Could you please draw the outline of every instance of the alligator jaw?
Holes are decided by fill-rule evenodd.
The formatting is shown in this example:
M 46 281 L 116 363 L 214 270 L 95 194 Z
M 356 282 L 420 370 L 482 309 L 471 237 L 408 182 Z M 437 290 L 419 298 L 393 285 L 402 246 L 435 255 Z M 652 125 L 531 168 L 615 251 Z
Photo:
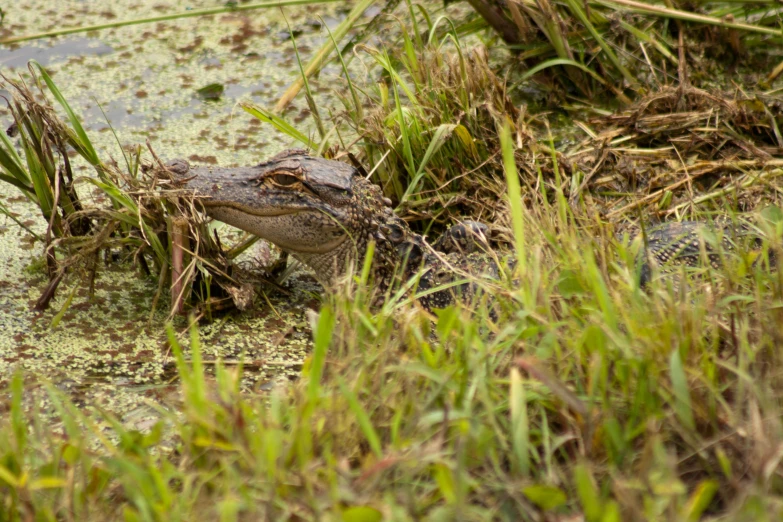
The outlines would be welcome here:
M 249 209 L 235 205 L 226 205 L 218 203 L 213 203 L 205 206 L 208 216 L 270 241 L 289 253 L 324 254 L 330 252 L 346 240 L 347 234 L 334 221 L 321 212 L 296 209 L 270 209 L 270 213 L 262 213 L 257 209 Z M 317 229 L 305 227 L 306 223 L 321 223 Z
M 243 205 L 229 201 L 223 201 L 211 198 L 206 198 L 201 200 L 201 204 L 205 209 L 209 208 L 209 214 L 221 211 L 221 209 L 231 210 L 251 216 L 266 217 L 275 217 L 299 213 L 305 210 L 292 208 L 274 207 L 264 208 L 252 207 Z

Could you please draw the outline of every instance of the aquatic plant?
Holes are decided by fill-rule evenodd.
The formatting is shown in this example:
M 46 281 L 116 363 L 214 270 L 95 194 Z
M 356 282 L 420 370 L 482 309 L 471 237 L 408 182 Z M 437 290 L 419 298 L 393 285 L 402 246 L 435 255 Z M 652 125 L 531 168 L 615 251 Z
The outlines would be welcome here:
M 23 155 L 19 154 L 11 138 L 4 134 L 0 138 L 0 181 L 10 183 L 39 207 L 48 227 L 42 239 L 49 283 L 36 304 L 37 310 L 46 308 L 64 278 L 69 274 L 78 277 L 88 288 L 93 288 L 101 254 L 110 259 L 112 251 L 138 265 L 143 275 L 156 275 L 160 286 L 152 301 L 156 304 L 168 283 L 172 314 L 181 314 L 190 306 L 202 306 L 202 313 L 208 314 L 232 302 L 232 298 L 217 293 L 232 290 L 235 297 L 248 293 L 232 275 L 231 263 L 207 229 L 194 205 L 193 194 L 179 190 L 170 173 L 150 148 L 153 161 L 143 165 L 141 145 L 128 149 L 120 147 L 124 169 L 115 161 L 99 157 L 79 119 L 44 68 L 34 61 L 29 64 L 33 79 L 40 93 L 40 101 L 25 82 L 4 77 L 5 84 L 13 91 L 13 99 L 8 102 Z M 110 204 L 84 203 L 80 198 L 76 186 L 78 182 L 94 185 Z M 71 150 L 95 169 L 96 177 L 75 177 L 69 156 Z M 67 125 L 57 114 L 43 90 L 42 81 L 67 115 Z M 69 298 L 55 318 L 54 326 L 72 302 Z M 9 213 L 0 206 L 0 212 Z

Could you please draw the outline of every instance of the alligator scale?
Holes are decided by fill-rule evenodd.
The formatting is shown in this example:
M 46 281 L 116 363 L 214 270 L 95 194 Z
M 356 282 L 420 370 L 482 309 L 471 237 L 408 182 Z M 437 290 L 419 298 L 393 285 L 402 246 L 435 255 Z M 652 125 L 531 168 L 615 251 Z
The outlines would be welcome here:
M 431 245 L 393 213 L 390 200 L 382 195 L 382 190 L 346 163 L 309 156 L 304 150 L 289 150 L 253 167 L 232 168 L 204 167 L 192 168 L 180 159 L 167 166 L 189 188 L 194 190 L 207 215 L 271 242 L 312 269 L 318 281 L 328 288 L 350 269 L 361 265 L 371 243 L 375 244 L 373 263 L 373 283 L 382 293 L 398 278 L 410 278 L 423 267 L 418 285 L 420 291 L 442 286 L 456 286 L 459 293 L 471 295 L 472 285 L 457 283 L 470 276 L 486 276 L 496 279 L 499 270 L 496 256 L 488 254 L 485 225 L 468 221 L 454 226 Z M 676 258 L 678 264 L 696 266 L 701 260 L 700 229 L 706 225 L 695 221 L 661 225 L 648 231 L 642 275 L 642 284 L 650 278 L 650 264 L 667 264 Z M 453 301 L 453 288 L 433 292 L 419 300 L 427 308 L 443 307 Z M 725 228 L 724 246 L 731 247 L 729 228 Z M 718 263 L 718 255 L 709 255 L 712 264 Z

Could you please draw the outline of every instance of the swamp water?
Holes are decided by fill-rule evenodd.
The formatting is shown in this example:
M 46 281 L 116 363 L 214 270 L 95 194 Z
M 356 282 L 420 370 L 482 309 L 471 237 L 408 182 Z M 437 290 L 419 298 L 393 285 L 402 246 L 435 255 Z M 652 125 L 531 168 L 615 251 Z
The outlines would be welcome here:
M 241 98 L 270 109 L 299 72 L 285 20 L 279 9 L 265 9 L 130 26 L 0 46 L 0 71 L 11 78 L 27 72 L 27 60 L 34 59 L 44 65 L 83 122 L 101 157 L 122 160 L 118 145 L 107 123 L 107 117 L 123 145 L 143 144 L 147 138 L 162 159 L 186 158 L 193 164 L 245 165 L 256 163 L 294 144 L 241 110 L 236 104 Z M 115 414 L 129 428 L 146 429 L 159 418 L 151 403 L 166 405 L 178 400 L 178 386 L 165 332 L 166 303 L 150 318 L 156 283 L 129 264 L 100 266 L 93 299 L 89 299 L 86 288 L 81 284 L 57 328 L 50 325 L 77 281 L 67 277 L 47 311 L 38 314 L 31 308 L 48 282 L 41 262 L 43 246 L 6 216 L 0 215 L 0 384 L 20 366 L 30 380 L 39 375 L 55 384 L 79 405 L 94 404 Z M 230 366 L 244 357 L 247 389 L 261 392 L 297 376 L 312 339 L 304 310 L 317 306 L 318 287 L 306 273 L 295 276 L 290 295 L 273 294 L 250 311 L 220 316 L 211 324 L 199 325 L 204 359 L 213 363 L 220 358 Z M 122 1 L 108 5 L 103 2 L 28 0 L 4 8 L 6 16 L 0 28 L 0 38 L 63 28 L 149 17 L 223 5 L 207 1 Z M 329 38 L 320 21 L 334 29 L 347 12 L 335 3 L 318 6 L 284 8 L 304 61 Z M 39 212 L 11 185 L 0 183 L 0 202 L 38 234 L 45 233 L 45 223 Z M 327 67 L 315 84 L 317 96 L 328 98 L 328 85 L 338 85 L 339 68 Z M 305 120 L 304 101 L 296 100 L 285 114 L 289 121 Z M 205 100 L 196 91 L 214 83 L 224 87 L 220 98 Z M 8 110 L 0 107 L 0 123 L 4 129 L 12 123 Z M 239 238 L 237 232 L 224 226 L 220 234 L 228 241 Z M 48 410 L 45 394 L 32 393 L 43 410 Z M 78 188 L 86 199 L 95 195 L 84 182 Z M 84 177 L 95 173 L 81 164 L 75 174 Z M 186 328 L 180 320 L 177 331 Z

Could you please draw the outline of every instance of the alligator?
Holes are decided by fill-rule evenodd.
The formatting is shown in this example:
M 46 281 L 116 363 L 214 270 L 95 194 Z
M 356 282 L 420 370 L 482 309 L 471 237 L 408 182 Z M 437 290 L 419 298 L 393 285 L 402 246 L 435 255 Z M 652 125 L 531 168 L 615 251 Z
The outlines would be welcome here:
M 183 159 L 168 164 L 170 171 L 199 197 L 198 201 L 208 216 L 251 233 L 274 244 L 310 268 L 318 281 L 328 288 L 336 284 L 345 273 L 360 268 L 373 243 L 372 284 L 382 294 L 396 283 L 404 284 L 414 276 L 422 305 L 426 308 L 438 308 L 451 304 L 458 293 L 463 299 L 475 295 L 475 277 L 497 279 L 505 266 L 513 266 L 513 257 L 503 261 L 490 249 L 486 225 L 471 221 L 456 224 L 431 244 L 394 213 L 391 200 L 384 196 L 380 187 L 372 183 L 347 163 L 310 156 L 303 150 L 288 150 L 252 167 L 229 168 L 209 167 L 191 167 Z M 700 265 L 704 245 L 700 232 L 707 224 L 699 222 L 667 223 L 646 231 L 640 275 L 641 285 L 650 281 L 653 265 L 671 265 L 672 261 L 689 266 Z M 723 246 L 730 247 L 738 229 L 730 223 L 723 226 Z M 717 266 L 720 262 L 720 252 L 712 251 L 707 244 L 708 262 Z

